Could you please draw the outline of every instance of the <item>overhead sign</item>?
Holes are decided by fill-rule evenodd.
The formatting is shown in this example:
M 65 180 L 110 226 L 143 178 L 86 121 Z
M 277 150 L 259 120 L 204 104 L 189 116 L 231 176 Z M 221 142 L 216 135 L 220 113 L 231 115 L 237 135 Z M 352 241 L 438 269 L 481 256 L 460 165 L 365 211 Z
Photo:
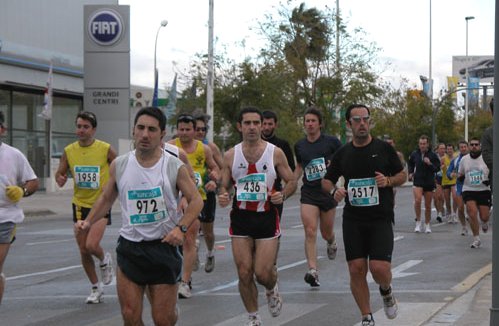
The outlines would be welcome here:
M 89 19 L 87 28 L 90 38 L 95 42 L 100 45 L 105 46 L 109 46 L 114 44 L 120 40 L 123 33 L 124 26 L 123 21 L 120 15 L 116 12 L 112 10 L 107 9 L 103 9 L 95 12 Z
M 453 76 L 459 77 L 460 82 L 466 83 L 466 69 L 469 77 L 474 77 L 479 78 L 481 83 L 488 82 L 494 82 L 494 56 L 453 56 L 453 62 L 452 66 Z

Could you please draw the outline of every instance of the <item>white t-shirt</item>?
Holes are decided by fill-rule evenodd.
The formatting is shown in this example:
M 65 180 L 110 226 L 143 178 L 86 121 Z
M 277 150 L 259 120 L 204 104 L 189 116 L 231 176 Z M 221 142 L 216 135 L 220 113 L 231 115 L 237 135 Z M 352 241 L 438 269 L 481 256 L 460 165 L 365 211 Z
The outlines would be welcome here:
M 24 214 L 22 210 L 18 205 L 11 202 L 6 196 L 5 192 L 6 186 L 13 185 L 22 185 L 26 182 L 37 178 L 32 168 L 22 152 L 15 148 L 1 142 L 0 147 L 0 223 L 10 222 L 17 223 L 21 223 L 24 219 Z
M 490 187 L 484 184 L 483 181 L 487 181 L 488 179 L 489 170 L 484 161 L 481 154 L 477 159 L 472 159 L 469 153 L 461 159 L 458 172 L 465 176 L 463 187 L 463 191 L 479 191 L 490 190 Z

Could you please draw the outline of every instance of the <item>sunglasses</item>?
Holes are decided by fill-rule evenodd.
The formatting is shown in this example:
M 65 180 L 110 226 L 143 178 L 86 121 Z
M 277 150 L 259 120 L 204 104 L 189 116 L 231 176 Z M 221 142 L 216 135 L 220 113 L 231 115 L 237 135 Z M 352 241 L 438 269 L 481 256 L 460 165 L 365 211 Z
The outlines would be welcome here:
M 207 128 L 205 127 L 200 127 L 196 128 L 196 131 L 199 132 L 206 132 L 207 130 Z
M 470 143 L 470 146 L 480 146 L 480 143 Z
M 183 115 L 178 116 L 177 120 L 177 124 L 179 122 L 190 123 L 188 122 L 193 122 L 194 120 L 193 116 L 191 115 L 185 114 L 181 114 Z
M 366 123 L 369 122 L 370 118 L 370 116 L 352 116 L 351 115 L 350 120 L 356 123 L 360 123 L 362 121 Z

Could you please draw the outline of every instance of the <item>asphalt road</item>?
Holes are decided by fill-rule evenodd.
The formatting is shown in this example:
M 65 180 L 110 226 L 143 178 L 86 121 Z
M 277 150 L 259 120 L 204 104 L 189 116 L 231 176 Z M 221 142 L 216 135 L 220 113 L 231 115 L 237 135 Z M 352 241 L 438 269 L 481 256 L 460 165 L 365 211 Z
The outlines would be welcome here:
M 70 214 L 64 219 L 31 219 L 19 226 L 17 239 L 11 249 L 4 268 L 7 279 L 3 302 L 0 306 L 0 324 L 12 326 L 31 325 L 121 325 L 122 321 L 114 282 L 105 288 L 105 301 L 97 305 L 84 304 L 91 288 L 80 264 L 78 251 L 74 241 Z M 448 301 L 463 294 L 476 280 L 491 262 L 492 242 L 491 232 L 482 236 L 482 249 L 470 249 L 471 236 L 464 237 L 460 235 L 460 226 L 447 224 L 432 224 L 432 234 L 415 234 L 411 187 L 398 189 L 397 198 L 395 234 L 395 249 L 393 257 L 394 291 L 399 302 L 400 316 L 393 321 L 386 321 L 382 309 L 382 302 L 375 284 L 370 282 L 372 307 L 378 325 L 422 325 Z M 299 196 L 293 196 L 286 202 L 282 225 L 283 233 L 279 258 L 279 274 L 280 288 L 284 301 L 282 313 L 278 318 L 271 318 L 267 310 L 263 289 L 259 288 L 260 311 L 265 325 L 356 325 L 360 320 L 358 309 L 350 293 L 348 272 L 345 260 L 341 231 L 342 209 L 337 210 L 336 231 L 339 247 L 337 259 L 333 261 L 327 260 L 325 241 L 318 239 L 319 268 L 321 285 L 320 289 L 312 289 L 302 280 L 307 268 L 303 247 L 304 236 L 299 213 Z M 193 298 L 179 300 L 180 318 L 178 325 L 241 325 L 245 323 L 246 314 L 238 293 L 236 271 L 232 261 L 231 244 L 227 234 L 228 220 L 228 209 L 218 209 L 215 231 L 217 239 L 216 265 L 214 273 L 206 274 L 203 268 L 193 274 Z M 120 221 L 118 216 L 114 216 L 114 224 L 107 229 L 102 246 L 114 253 Z M 145 325 L 152 325 L 149 308 L 145 306 L 144 315 Z M 204 245 L 201 237 L 200 258 L 204 261 Z

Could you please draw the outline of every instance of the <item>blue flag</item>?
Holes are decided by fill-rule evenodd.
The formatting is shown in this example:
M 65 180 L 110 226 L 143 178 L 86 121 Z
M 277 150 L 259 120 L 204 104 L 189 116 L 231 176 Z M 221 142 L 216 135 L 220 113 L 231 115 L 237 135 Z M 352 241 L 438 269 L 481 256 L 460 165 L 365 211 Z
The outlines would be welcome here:
M 168 103 L 165 109 L 165 115 L 168 119 L 174 115 L 175 114 L 177 98 L 177 74 L 175 74 L 174 80 L 171 87 L 169 94 L 168 101 Z

